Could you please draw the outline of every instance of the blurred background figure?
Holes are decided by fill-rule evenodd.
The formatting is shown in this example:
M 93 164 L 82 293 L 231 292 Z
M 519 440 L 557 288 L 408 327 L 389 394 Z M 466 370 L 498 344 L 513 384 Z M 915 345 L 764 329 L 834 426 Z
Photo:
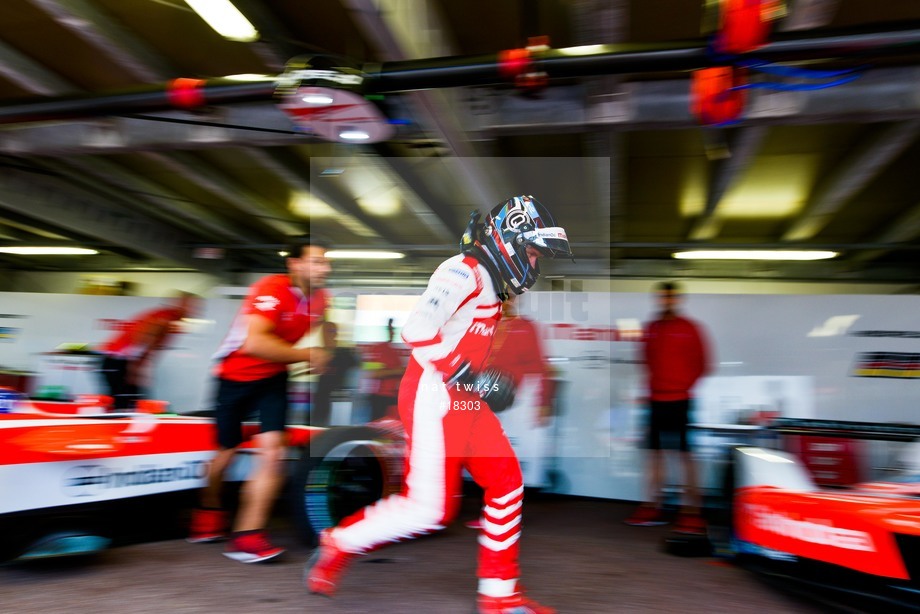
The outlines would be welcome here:
M 334 393 L 345 389 L 348 384 L 350 375 L 353 369 L 358 366 L 358 361 L 353 349 L 339 344 L 338 331 L 338 325 L 332 322 L 326 322 L 323 326 L 322 332 L 323 340 L 322 346 L 332 351 L 331 358 L 324 370 L 317 379 L 315 389 L 311 397 L 309 424 L 313 426 L 330 426 L 332 400 Z
M 393 345 L 394 331 L 394 321 L 391 317 L 386 323 L 386 336 L 384 341 L 370 345 L 363 351 L 362 374 L 365 381 L 364 388 L 366 392 L 370 411 L 368 421 L 378 420 L 386 417 L 397 418 L 396 410 L 399 385 L 406 368 L 398 349 Z
M 200 306 L 200 297 L 190 293 L 181 292 L 171 303 L 141 313 L 132 319 L 98 349 L 104 356 L 100 370 L 107 394 L 114 398 L 114 409 L 119 410 L 129 409 L 134 402 L 145 397 L 149 383 L 147 379 L 156 353 L 166 347 L 172 334 L 178 331 L 178 325 L 181 320 L 197 313 Z
M 680 314 L 681 288 L 674 282 L 660 282 L 654 289 L 658 310 L 657 318 L 647 324 L 643 333 L 642 348 L 648 388 L 650 412 L 646 445 L 650 453 L 650 463 L 646 493 L 647 499 L 625 523 L 636 526 L 651 526 L 665 524 L 666 520 L 662 511 L 662 492 L 665 476 L 665 450 L 670 449 L 677 453 L 684 476 L 684 505 L 676 521 L 675 532 L 697 535 L 705 534 L 705 524 L 701 515 L 702 503 L 697 474 L 689 444 L 688 430 L 692 391 L 698 380 L 710 370 L 709 350 L 702 325 Z
M 516 389 L 515 402 L 498 416 L 520 460 L 525 486 L 543 487 L 547 485 L 546 469 L 545 465 L 549 433 L 549 425 L 553 415 L 553 370 L 545 355 L 538 326 L 533 320 L 519 314 L 516 306 L 517 296 L 512 293 L 502 304 L 502 317 L 497 326 L 491 351 L 488 360 L 488 366 L 498 369 L 510 376 L 514 382 Z

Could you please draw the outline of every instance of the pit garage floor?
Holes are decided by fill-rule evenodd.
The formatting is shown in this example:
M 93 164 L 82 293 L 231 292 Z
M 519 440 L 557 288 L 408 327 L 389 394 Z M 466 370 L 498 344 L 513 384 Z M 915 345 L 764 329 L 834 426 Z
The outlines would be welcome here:
M 266 564 L 244 565 L 221 556 L 222 544 L 188 544 L 178 535 L 114 547 L 90 559 L 0 566 L 0 613 L 73 614 L 87 612 L 150 614 L 320 613 L 325 614 L 406 613 L 469 614 L 474 612 L 476 533 L 461 524 L 476 516 L 477 500 L 467 496 L 458 522 L 440 534 L 387 547 L 356 561 L 333 600 L 308 594 L 302 585 L 302 567 L 311 549 L 300 542 L 281 508 L 271 528 L 276 542 L 290 549 L 282 559 Z M 531 595 L 562 613 L 699 612 L 817 613 L 829 611 L 827 607 L 769 586 L 757 576 L 720 559 L 675 557 L 661 550 L 668 527 L 628 527 L 621 522 L 632 512 L 633 504 L 603 500 L 535 495 L 529 495 L 525 503 L 522 561 L 524 581 Z

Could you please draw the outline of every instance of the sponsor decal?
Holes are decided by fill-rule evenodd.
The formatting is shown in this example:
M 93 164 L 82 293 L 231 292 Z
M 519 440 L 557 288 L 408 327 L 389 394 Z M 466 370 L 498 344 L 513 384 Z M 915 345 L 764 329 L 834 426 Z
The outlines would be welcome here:
M 843 549 L 867 552 L 872 552 L 876 551 L 871 535 L 863 531 L 835 527 L 831 521 L 826 519 L 797 519 L 785 514 L 760 505 L 746 504 L 745 511 L 749 516 L 752 525 L 760 530 L 811 543 Z
M 279 298 L 269 295 L 257 296 L 254 302 L 254 307 L 261 311 L 271 311 L 275 310 L 280 302 Z
M 920 378 L 920 353 L 888 352 L 863 352 L 858 354 L 852 371 L 852 376 L 861 377 L 912 379 Z
M 868 330 L 864 331 L 855 331 L 851 333 L 852 336 L 859 337 L 882 338 L 920 338 L 920 331 L 899 331 L 877 330 Z
M 140 465 L 122 470 L 114 469 L 101 465 L 81 465 L 70 468 L 63 474 L 62 489 L 65 494 L 72 497 L 83 497 L 96 496 L 107 490 L 202 479 L 207 475 L 208 462 L 197 460 L 183 462 L 173 466 Z
M 493 336 L 495 331 L 495 325 L 480 321 L 474 321 L 468 330 L 469 333 L 487 337 Z
M 14 342 L 16 337 L 20 334 L 21 330 L 20 328 L 12 327 L 0 327 L 0 342 L 5 342 L 10 343 Z

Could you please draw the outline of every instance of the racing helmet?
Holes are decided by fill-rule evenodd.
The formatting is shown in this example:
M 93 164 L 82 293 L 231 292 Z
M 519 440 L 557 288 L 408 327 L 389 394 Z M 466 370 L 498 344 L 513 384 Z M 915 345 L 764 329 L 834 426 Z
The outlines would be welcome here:
M 526 251 L 527 246 L 535 247 L 543 256 L 554 258 L 560 256 L 572 257 L 572 253 L 564 229 L 558 225 L 549 211 L 533 197 L 521 195 L 513 197 L 492 209 L 484 222 L 479 239 L 481 247 L 494 266 L 501 278 L 512 292 L 519 295 L 534 285 L 539 276 L 539 265 L 531 267 Z

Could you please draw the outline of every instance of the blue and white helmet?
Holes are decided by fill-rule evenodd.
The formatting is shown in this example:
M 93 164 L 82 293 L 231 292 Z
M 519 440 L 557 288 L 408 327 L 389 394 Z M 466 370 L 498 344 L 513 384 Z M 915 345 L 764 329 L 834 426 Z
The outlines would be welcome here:
M 559 226 L 546 208 L 531 196 L 514 196 L 491 210 L 484 223 L 479 243 L 497 269 L 502 279 L 515 294 L 521 294 L 534 285 L 539 276 L 539 265 L 531 267 L 526 251 L 527 245 L 536 248 L 542 255 L 552 258 L 559 256 L 572 257 L 571 251 L 565 230 Z

